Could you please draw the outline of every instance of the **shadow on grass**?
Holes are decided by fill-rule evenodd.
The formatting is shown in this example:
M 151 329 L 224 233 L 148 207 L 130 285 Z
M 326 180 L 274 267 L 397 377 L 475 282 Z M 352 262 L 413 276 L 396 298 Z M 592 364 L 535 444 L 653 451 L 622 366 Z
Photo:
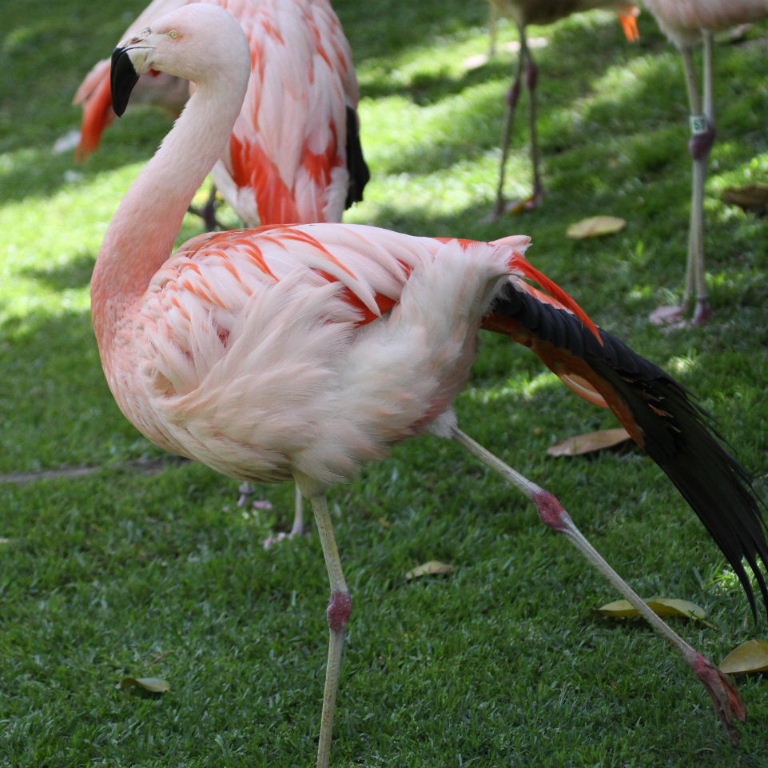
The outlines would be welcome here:
M 38 281 L 51 289 L 58 291 L 80 288 L 89 284 L 95 263 L 95 257 L 88 253 L 80 253 L 65 264 L 45 269 L 29 269 L 21 270 L 20 274 Z
M 42 312 L 13 317 L 0 326 L 0 368 L 3 372 L 3 384 L 0 396 L 0 417 L 4 428 L 0 432 L 0 469 L 3 473 L 36 471 L 42 468 L 101 464 L 108 460 L 126 460 L 157 455 L 158 451 L 139 435 L 120 413 L 107 387 L 92 330 L 90 315 L 87 311 L 71 311 L 49 315 Z M 79 265 L 75 274 L 83 274 Z

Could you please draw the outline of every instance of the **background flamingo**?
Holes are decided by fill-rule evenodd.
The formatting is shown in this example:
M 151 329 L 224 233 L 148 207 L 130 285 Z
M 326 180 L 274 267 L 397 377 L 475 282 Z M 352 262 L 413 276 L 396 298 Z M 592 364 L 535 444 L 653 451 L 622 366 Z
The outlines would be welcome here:
M 636 21 L 637 8 L 632 4 L 615 0 L 489 0 L 491 7 L 491 49 L 495 47 L 496 18 L 500 15 L 512 18 L 518 27 L 519 37 L 518 65 L 514 81 L 507 95 L 508 109 L 504 127 L 499 175 L 495 208 L 495 216 L 500 216 L 507 208 L 504 197 L 505 171 L 514 118 L 522 87 L 523 75 L 529 94 L 529 121 L 532 174 L 532 192 L 526 199 L 511 206 L 513 212 L 537 206 L 541 201 L 543 193 L 540 166 L 540 153 L 538 137 L 536 88 L 538 81 L 538 68 L 531 53 L 525 28 L 530 24 L 546 25 L 572 14 L 599 8 L 612 8 L 617 10 L 628 39 L 635 40 L 638 36 Z
M 708 159 L 715 137 L 713 32 L 741 23 L 755 21 L 768 15 L 768 0 L 645 0 L 645 4 L 657 20 L 661 28 L 682 54 L 689 102 L 691 137 L 689 147 L 693 159 L 692 186 L 688 249 L 684 295 L 680 306 L 661 307 L 652 314 L 652 320 L 659 323 L 681 322 L 692 308 L 694 325 L 706 322 L 712 315 L 706 280 L 704 250 L 704 192 Z M 694 60 L 694 48 L 700 43 L 703 47 L 703 73 L 700 87 Z
M 226 8 L 240 22 L 248 39 L 254 63 L 246 97 L 228 145 L 212 172 L 222 195 L 248 225 L 341 220 L 345 208 L 361 200 L 369 175 L 360 144 L 358 112 L 359 92 L 350 46 L 329 0 L 201 0 Z M 103 132 L 113 120 L 108 60 L 98 61 L 76 92 L 75 102 L 83 106 L 82 136 L 77 152 L 83 159 L 98 148 Z M 176 113 L 188 96 L 188 88 L 180 87 L 181 79 L 151 71 L 139 77 L 139 102 L 159 105 Z M 154 0 L 127 29 L 122 39 L 132 37 L 160 15 L 196 0 Z
M 361 200 L 369 175 L 360 144 L 357 111 L 359 92 L 350 46 L 329 0 L 204 0 L 227 9 L 238 20 L 246 35 L 252 54 L 252 69 L 246 96 L 226 149 L 212 171 L 216 186 L 241 218 L 250 225 L 332 221 L 341 221 L 345 208 Z M 84 159 L 98 148 L 102 133 L 114 119 L 109 76 L 110 60 L 98 61 L 78 89 L 74 102 L 83 105 L 83 121 L 78 156 Z M 187 80 L 154 70 L 140 75 L 137 85 L 139 103 L 155 105 L 177 114 L 190 94 Z M 122 39 L 132 37 L 161 15 L 196 0 L 154 0 L 127 29 Z M 304 531 L 303 503 L 297 491 L 293 526 L 289 538 Z M 214 193 L 199 212 L 210 229 L 215 227 Z M 247 504 L 254 491 L 250 483 L 242 484 L 239 505 Z M 267 540 L 266 546 L 284 537 L 283 533 Z
M 113 54 L 113 97 L 119 114 L 139 73 L 156 69 L 192 79 L 198 86 L 177 123 L 122 202 L 105 236 L 92 279 L 93 320 L 106 378 L 121 409 L 137 428 L 162 447 L 194 458 L 236 478 L 274 481 L 293 478 L 312 502 L 331 586 L 329 652 L 317 765 L 328 766 L 342 649 L 352 608 L 325 497 L 329 486 L 354 476 L 362 463 L 385 456 L 390 445 L 425 430 L 455 439 L 534 500 L 544 521 L 572 541 L 681 653 L 707 687 L 725 724 L 744 717 L 744 706 L 728 679 L 656 617 L 582 536 L 556 498 L 494 458 L 460 430 L 451 403 L 466 381 L 475 354 L 478 328 L 486 327 L 532 348 L 573 390 L 593 402 L 611 407 L 635 439 L 664 470 L 693 507 L 735 570 L 754 607 L 754 596 L 742 559 L 751 565 L 768 606 L 768 593 L 763 572 L 768 550 L 758 506 L 742 467 L 725 451 L 684 389 L 663 371 L 593 324 L 572 298 L 524 259 L 528 237 L 507 237 L 492 243 L 409 236 L 371 227 L 324 223 L 205 234 L 171 252 L 189 200 L 227 143 L 245 91 L 251 54 L 238 24 L 219 7 L 194 3 L 159 19 L 148 30 L 125 41 Z M 523 281 L 525 276 L 540 282 L 540 290 Z

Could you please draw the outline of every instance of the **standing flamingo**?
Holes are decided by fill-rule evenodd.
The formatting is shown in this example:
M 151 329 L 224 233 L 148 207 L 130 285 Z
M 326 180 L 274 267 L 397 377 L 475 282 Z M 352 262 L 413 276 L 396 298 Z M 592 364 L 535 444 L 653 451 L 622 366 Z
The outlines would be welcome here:
M 611 407 L 636 441 L 660 465 L 695 510 L 737 574 L 754 609 L 755 597 L 743 560 L 752 568 L 767 606 L 768 596 L 764 573 L 768 549 L 758 505 L 742 466 L 725 450 L 684 388 L 613 336 L 597 328 L 574 300 L 524 258 L 528 237 L 512 236 L 488 243 L 446 238 L 415 237 L 369 226 L 323 223 L 210 233 L 196 237 L 172 252 L 189 200 L 226 145 L 246 89 L 251 55 L 238 23 L 219 6 L 192 3 L 165 16 L 115 49 L 112 68 L 114 108 L 121 115 L 139 74 L 155 69 L 192 80 L 197 85 L 178 121 L 126 195 L 108 229 L 91 280 L 93 322 L 106 378 L 121 410 L 138 429 L 163 448 L 193 458 L 237 479 L 268 481 L 293 479 L 312 504 L 331 587 L 328 617 L 330 636 L 317 766 L 328 766 L 342 651 L 352 608 L 325 496 L 331 485 L 352 479 L 363 463 L 385 457 L 391 445 L 426 430 L 457 441 L 529 496 L 546 524 L 564 534 L 640 611 L 679 651 L 707 688 L 724 723 L 730 728 L 745 715 L 744 705 L 729 679 L 654 614 L 585 539 L 557 499 L 493 457 L 459 429 L 452 403 L 470 374 L 481 326 L 532 348 L 569 386 L 590 401 Z M 522 279 L 537 280 L 540 290 Z
M 538 138 L 536 90 L 539 71 L 529 48 L 526 29 L 529 24 L 546 25 L 572 14 L 599 8 L 612 8 L 618 11 L 627 38 L 633 42 L 639 35 L 636 21 L 637 9 L 635 5 L 617 0 L 489 0 L 491 9 L 492 48 L 495 43 L 495 25 L 498 14 L 512 18 L 518 27 L 519 37 L 518 65 L 514 81 L 507 95 L 508 108 L 504 127 L 499 175 L 494 216 L 499 217 L 506 211 L 518 212 L 538 206 L 543 196 L 543 185 L 541 179 L 539 142 Z M 521 91 L 524 73 L 529 94 L 529 121 L 531 161 L 533 178 L 531 195 L 521 202 L 507 206 L 504 195 L 505 175 L 513 122 Z
M 238 20 L 246 34 L 252 54 L 252 68 L 247 92 L 228 144 L 213 169 L 214 181 L 227 201 L 248 225 L 341 221 L 344 209 L 361 200 L 369 175 L 360 144 L 357 111 L 359 92 L 350 46 L 329 0 L 204 0 L 227 9 Z M 84 158 L 98 148 L 103 131 L 114 120 L 109 73 L 110 61 L 105 59 L 96 64 L 76 93 L 75 102 L 83 105 L 83 121 L 78 156 Z M 159 105 L 177 115 L 190 93 L 187 80 L 153 70 L 140 75 L 137 86 L 140 103 Z M 122 39 L 132 37 L 161 15 L 196 0 L 154 0 L 129 27 Z M 303 500 L 296 492 L 294 522 L 288 537 L 296 536 L 304 531 Z M 211 230 L 215 227 L 213 195 L 199 213 Z M 240 506 L 245 504 L 254 491 L 249 482 L 241 486 Z M 266 546 L 286 536 L 281 533 L 265 542 Z
M 650 317 L 656 323 L 684 323 L 693 301 L 692 323 L 704 324 L 712 315 L 706 280 L 704 252 L 704 192 L 708 159 L 715 137 L 715 121 L 713 71 L 713 32 L 768 16 L 768 0 L 644 0 L 648 10 L 654 15 L 665 34 L 681 52 L 683 58 L 690 111 L 690 136 L 689 149 L 693 159 L 692 186 L 688 249 L 684 297 L 681 305 L 660 307 Z M 700 43 L 703 47 L 703 70 L 701 92 L 693 58 L 694 47 Z

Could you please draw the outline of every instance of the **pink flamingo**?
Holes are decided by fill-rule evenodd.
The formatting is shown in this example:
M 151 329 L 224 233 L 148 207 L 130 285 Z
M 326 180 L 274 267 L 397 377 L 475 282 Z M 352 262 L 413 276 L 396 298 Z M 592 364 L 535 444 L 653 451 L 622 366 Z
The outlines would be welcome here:
M 351 50 L 340 23 L 328 0 L 205 0 L 227 9 L 243 27 L 253 56 L 248 90 L 229 142 L 212 171 L 216 186 L 242 219 L 250 225 L 341 221 L 344 209 L 361 200 L 369 175 L 360 144 L 357 111 L 359 92 Z M 98 148 L 102 133 L 114 119 L 109 75 L 110 61 L 105 59 L 96 64 L 77 91 L 74 102 L 83 105 L 83 125 L 77 155 L 84 159 Z M 152 70 L 141 75 L 136 87 L 139 103 L 160 106 L 177 116 L 189 96 L 189 83 L 185 79 Z M 154 0 L 129 27 L 122 39 L 135 35 L 163 14 L 197 0 Z M 294 522 L 289 533 L 266 539 L 265 546 L 301 534 L 305 529 L 302 496 L 296 490 Z M 209 230 L 215 228 L 215 188 L 203 209 L 189 209 L 202 216 Z M 245 506 L 254 492 L 251 483 L 241 484 L 239 506 Z
M 627 38 L 634 42 L 639 36 L 636 20 L 637 8 L 634 4 L 617 0 L 489 0 L 491 7 L 492 50 L 494 46 L 496 18 L 500 15 L 512 18 L 518 27 L 519 41 L 518 66 L 513 84 L 507 95 L 508 108 L 504 127 L 499 175 L 494 216 L 499 218 L 506 210 L 515 213 L 534 208 L 540 204 L 543 194 L 540 165 L 540 152 L 538 139 L 536 90 L 539 72 L 528 45 L 526 28 L 529 24 L 546 25 L 572 14 L 600 8 L 613 8 L 618 12 Z M 524 73 L 529 94 L 529 121 L 531 161 L 533 178 L 531 194 L 523 201 L 507 205 L 504 198 L 505 175 L 513 122 L 521 91 Z
M 247 93 L 227 147 L 211 173 L 224 198 L 248 225 L 291 223 L 342 220 L 344 209 L 361 200 L 369 175 L 360 144 L 358 112 L 359 92 L 350 46 L 329 0 L 203 0 L 225 8 L 238 19 L 248 38 L 253 64 Z M 103 132 L 113 120 L 108 60 L 102 60 L 95 65 L 76 92 L 74 102 L 83 106 L 82 132 L 77 154 L 83 160 L 98 148 Z M 139 77 L 138 102 L 160 106 L 177 115 L 189 95 L 188 82 L 164 73 L 148 72 Z M 122 39 L 133 36 L 163 14 L 196 0 L 154 0 L 127 29 Z
M 650 317 L 655 323 L 683 323 L 694 302 L 692 321 L 696 325 L 706 322 L 712 315 L 706 279 L 704 251 L 704 191 L 708 159 L 715 137 L 715 120 L 713 74 L 713 32 L 768 16 L 768 0 L 644 0 L 649 11 L 654 15 L 665 34 L 682 53 L 690 110 L 690 124 L 691 136 L 689 147 L 693 159 L 692 186 L 688 249 L 684 297 L 681 305 L 660 307 Z M 701 92 L 693 58 L 693 50 L 700 42 L 703 46 L 704 55 Z
M 119 406 L 130 421 L 150 439 L 170 451 L 191 457 L 235 478 L 272 482 L 293 478 L 313 508 L 330 583 L 329 646 L 317 765 L 328 766 L 342 651 L 352 608 L 326 500 L 328 487 L 352 478 L 363 463 L 384 457 L 392 444 L 428 430 L 457 441 L 532 499 L 545 523 L 566 536 L 683 656 L 707 688 L 724 723 L 730 728 L 745 715 L 744 705 L 731 682 L 651 611 L 581 534 L 557 499 L 501 462 L 459 429 L 452 403 L 468 378 L 481 326 L 532 348 L 571 388 L 592 402 L 610 406 L 632 435 L 680 489 L 739 576 L 754 609 L 755 599 L 743 559 L 753 568 L 768 606 L 768 593 L 763 572 L 768 550 L 758 504 L 743 469 L 725 449 L 683 387 L 612 335 L 597 328 L 574 300 L 524 258 L 529 238 L 514 235 L 489 243 L 447 238 L 416 237 L 367 226 L 324 223 L 210 233 L 196 237 L 172 252 L 188 202 L 227 144 L 247 83 L 252 55 L 237 22 L 220 7 L 194 3 L 173 12 L 119 45 L 112 57 L 114 111 L 121 115 L 138 75 L 154 69 L 192 80 L 196 87 L 179 119 L 123 200 L 109 227 L 91 280 L 93 321 L 106 378 Z

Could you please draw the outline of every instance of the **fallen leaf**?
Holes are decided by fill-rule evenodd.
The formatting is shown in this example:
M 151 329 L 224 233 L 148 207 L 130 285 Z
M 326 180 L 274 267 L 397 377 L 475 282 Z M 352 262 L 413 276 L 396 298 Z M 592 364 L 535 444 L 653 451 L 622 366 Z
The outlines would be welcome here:
M 615 428 L 613 429 L 603 430 L 570 437 L 558 442 L 547 449 L 547 454 L 551 456 L 569 456 L 580 455 L 613 447 L 632 439 L 624 428 Z
M 405 579 L 408 581 L 428 575 L 438 575 L 449 574 L 455 570 L 454 566 L 433 560 L 418 566 L 405 574 Z
M 170 684 L 165 680 L 158 678 L 142 678 L 124 677 L 116 687 L 117 687 L 130 694 L 139 696 L 145 698 L 159 698 L 170 690 Z
M 659 597 L 653 597 L 643 600 L 658 616 L 681 616 L 695 620 L 702 620 L 707 616 L 706 611 L 699 606 L 689 601 L 671 598 Z M 618 600 L 606 604 L 597 609 L 599 613 L 613 617 L 635 617 L 640 616 L 639 612 L 628 600 Z
M 593 237 L 602 236 L 615 233 L 623 229 L 627 224 L 626 220 L 616 217 L 602 215 L 583 219 L 569 226 L 566 232 L 567 236 L 576 239 L 583 239 Z
M 736 205 L 747 211 L 762 213 L 768 210 L 768 184 L 764 183 L 756 183 L 738 187 L 730 187 L 723 190 L 722 195 L 723 200 L 727 203 Z
M 768 671 L 768 640 L 752 639 L 740 645 L 727 654 L 719 666 L 720 670 L 728 674 L 737 674 L 751 672 Z

